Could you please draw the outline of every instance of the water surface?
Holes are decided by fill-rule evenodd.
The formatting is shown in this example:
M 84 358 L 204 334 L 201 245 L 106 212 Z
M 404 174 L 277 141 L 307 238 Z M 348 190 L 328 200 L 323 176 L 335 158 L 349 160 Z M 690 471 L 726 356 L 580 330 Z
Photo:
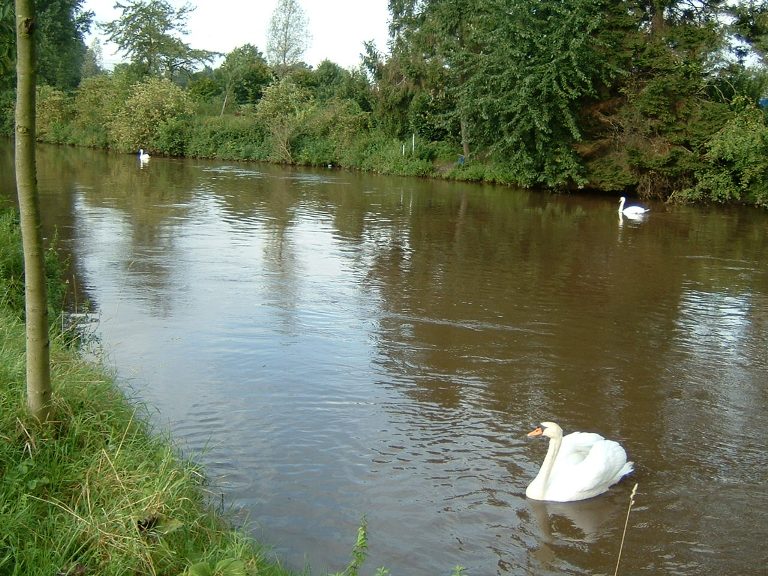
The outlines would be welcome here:
M 363 515 L 369 524 L 368 574 L 385 565 L 394 575 L 447 575 L 459 563 L 471 574 L 613 574 L 632 484 L 639 483 L 622 559 L 622 574 L 764 574 L 768 536 L 765 429 L 768 425 L 768 215 L 759 210 L 681 207 L 655 204 L 644 222 L 619 221 L 616 198 L 538 194 L 495 187 L 224 162 L 153 158 L 142 170 L 135 157 L 44 146 L 39 151 L 39 177 L 47 235 L 56 227 L 77 273 L 77 306 L 87 297 L 99 315 L 98 332 L 107 363 L 117 369 L 122 386 L 152 406 L 157 425 L 171 430 L 181 449 L 205 464 L 214 488 L 291 567 L 311 565 L 315 575 L 345 567 Z M 557 420 L 565 430 L 594 430 L 623 443 L 637 467 L 633 477 L 596 500 L 558 505 L 528 501 L 523 494 L 544 456 L 546 445 L 524 436 L 540 420 Z M 0 184 L 4 195 L 13 196 L 11 148 L 0 141 Z

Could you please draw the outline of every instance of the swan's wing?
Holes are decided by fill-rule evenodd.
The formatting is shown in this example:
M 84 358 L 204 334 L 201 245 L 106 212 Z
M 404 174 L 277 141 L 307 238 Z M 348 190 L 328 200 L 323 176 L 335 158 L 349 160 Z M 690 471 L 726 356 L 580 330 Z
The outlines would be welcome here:
M 601 435 L 594 433 L 578 432 L 574 432 L 563 437 L 560 449 L 553 470 L 555 474 L 558 467 L 564 467 L 570 470 L 574 466 L 578 465 L 586 459 L 595 444 L 605 440 Z
M 632 464 L 628 463 L 625 450 L 615 441 L 607 440 L 595 434 L 599 438 L 575 438 L 572 451 L 568 461 L 557 462 L 552 472 L 547 490 L 547 499 L 558 501 L 574 501 L 593 497 L 606 491 L 609 487 L 617 482 L 626 474 L 632 471 Z M 585 457 L 577 463 L 575 455 L 583 451 L 584 447 L 590 440 L 594 440 Z

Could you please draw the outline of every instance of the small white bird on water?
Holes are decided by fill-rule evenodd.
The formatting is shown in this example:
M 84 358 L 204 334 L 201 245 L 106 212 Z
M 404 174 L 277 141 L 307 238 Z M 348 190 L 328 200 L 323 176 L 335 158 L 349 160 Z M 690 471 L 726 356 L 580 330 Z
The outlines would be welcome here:
M 646 213 L 650 211 L 650 209 L 639 206 L 630 206 L 624 207 L 626 200 L 625 196 L 621 196 L 619 204 L 619 213 L 624 215 L 630 218 L 643 216 Z
M 536 477 L 526 489 L 526 496 L 530 499 L 557 502 L 567 502 L 588 499 L 604 493 L 624 476 L 633 471 L 633 463 L 627 461 L 627 455 L 621 445 L 614 441 L 605 439 L 597 433 L 574 432 L 565 436 L 560 426 L 553 422 L 542 422 L 540 426 L 528 433 L 529 437 L 545 436 L 550 438 L 547 454 Z
M 139 158 L 140 162 L 145 163 L 149 161 L 150 157 L 149 153 L 145 153 L 143 149 L 139 149 Z

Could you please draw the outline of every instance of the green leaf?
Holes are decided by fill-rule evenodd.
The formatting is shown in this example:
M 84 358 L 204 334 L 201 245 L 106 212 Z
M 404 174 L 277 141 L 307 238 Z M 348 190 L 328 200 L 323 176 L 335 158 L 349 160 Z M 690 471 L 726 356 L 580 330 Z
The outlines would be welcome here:
M 210 565 L 206 562 L 200 562 L 189 567 L 186 572 L 187 576 L 214 576 L 214 572 Z
M 215 569 L 215 576 L 247 576 L 244 562 L 237 559 L 226 559 L 218 562 Z

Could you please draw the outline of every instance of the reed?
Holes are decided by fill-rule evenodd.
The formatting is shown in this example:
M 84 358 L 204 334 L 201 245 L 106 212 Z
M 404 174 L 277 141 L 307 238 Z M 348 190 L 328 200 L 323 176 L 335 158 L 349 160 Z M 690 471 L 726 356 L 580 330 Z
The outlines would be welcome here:
M 629 516 L 632 508 L 635 502 L 635 497 L 638 485 L 636 482 L 631 493 L 625 520 L 620 546 L 618 553 L 617 561 L 614 576 L 618 576 L 619 567 L 623 550 L 626 534 L 627 532 Z

